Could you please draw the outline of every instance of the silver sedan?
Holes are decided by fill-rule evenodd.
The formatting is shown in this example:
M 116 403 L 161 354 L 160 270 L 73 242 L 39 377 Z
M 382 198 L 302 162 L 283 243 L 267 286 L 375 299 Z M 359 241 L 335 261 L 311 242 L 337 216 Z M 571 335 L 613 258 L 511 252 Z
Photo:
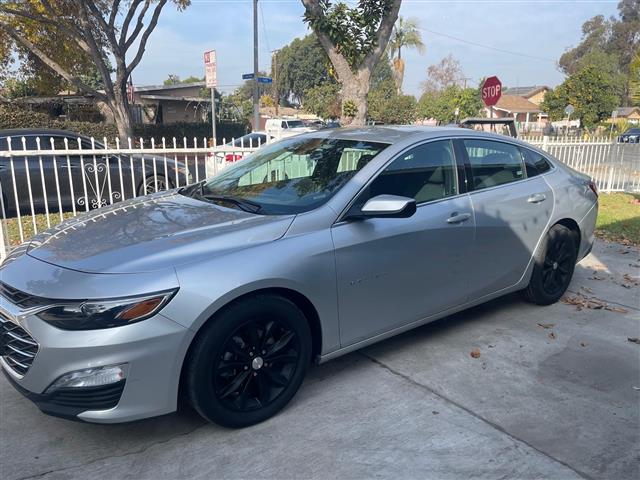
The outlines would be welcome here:
M 181 393 L 204 418 L 229 427 L 243 427 L 265 420 L 283 408 L 297 392 L 311 361 L 323 362 L 364 346 L 510 292 L 521 291 L 528 300 L 543 306 L 557 301 L 567 289 L 576 263 L 591 250 L 597 209 L 597 191 L 592 181 L 536 148 L 512 138 L 455 128 L 388 127 L 317 131 L 270 144 L 206 182 L 105 207 L 67 221 L 24 244 L 10 255 L 0 269 L 1 365 L 11 383 L 47 413 L 94 422 L 122 422 L 173 412 Z

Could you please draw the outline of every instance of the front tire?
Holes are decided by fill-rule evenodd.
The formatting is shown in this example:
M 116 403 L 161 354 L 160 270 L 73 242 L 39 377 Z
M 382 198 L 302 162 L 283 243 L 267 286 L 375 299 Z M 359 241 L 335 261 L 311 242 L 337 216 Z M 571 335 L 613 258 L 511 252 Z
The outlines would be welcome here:
M 142 196 L 147 195 L 161 191 L 172 189 L 173 185 L 171 181 L 166 179 L 163 175 L 155 175 L 157 176 L 150 175 L 145 178 L 143 182 L 139 185 L 138 190 L 138 196 Z M 145 191 L 145 185 L 146 187 L 146 194 Z
M 576 262 L 578 249 L 574 233 L 568 228 L 557 223 L 550 229 L 534 257 L 534 267 L 530 283 L 524 291 L 525 296 L 530 302 L 540 305 L 549 305 L 558 301 L 566 291 L 572 278 Z
M 197 337 L 187 360 L 185 375 L 187 396 L 191 404 L 205 419 L 226 427 L 237 428 L 245 427 L 264 421 L 279 412 L 293 397 L 302 383 L 311 359 L 311 333 L 305 316 L 290 300 L 278 296 L 258 295 L 230 305 L 210 320 Z

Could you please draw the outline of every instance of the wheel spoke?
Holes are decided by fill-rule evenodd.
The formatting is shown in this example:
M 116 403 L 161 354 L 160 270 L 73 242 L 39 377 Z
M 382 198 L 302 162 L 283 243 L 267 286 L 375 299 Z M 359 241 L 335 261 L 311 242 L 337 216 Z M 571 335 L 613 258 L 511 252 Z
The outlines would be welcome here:
M 242 368 L 242 367 L 247 365 L 247 362 L 223 362 L 225 363 L 220 363 L 217 368 L 217 372 L 224 372 L 238 368 Z
M 298 358 L 297 354 L 280 354 L 282 355 L 278 355 L 266 357 L 270 364 L 278 363 L 279 364 L 287 364 L 296 362 Z
M 265 348 L 266 344 L 272 333 L 273 327 L 275 323 L 274 321 L 270 321 L 266 324 L 260 344 L 260 348 L 261 350 Z
M 230 384 L 221 391 L 219 395 L 221 399 L 222 399 L 235 392 L 239 389 L 245 380 L 251 375 L 251 371 L 245 371 L 236 376 L 236 377 Z
M 275 385 L 281 387 L 285 387 L 288 383 L 288 382 L 287 378 L 283 375 L 268 368 L 264 369 L 264 373 L 268 376 L 270 381 Z
M 271 348 L 267 354 L 268 357 L 276 353 L 286 346 L 294 337 L 294 333 L 291 331 L 286 331 L 282 336 Z
M 268 404 L 270 396 L 270 390 L 268 382 L 266 377 L 264 373 L 262 373 L 257 376 L 258 394 L 257 399 L 261 406 Z

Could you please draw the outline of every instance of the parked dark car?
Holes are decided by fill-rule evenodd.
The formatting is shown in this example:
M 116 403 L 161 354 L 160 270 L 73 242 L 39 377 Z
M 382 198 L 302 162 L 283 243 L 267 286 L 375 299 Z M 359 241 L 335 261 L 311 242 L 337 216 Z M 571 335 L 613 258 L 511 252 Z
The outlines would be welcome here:
M 40 212 L 45 211 L 45 203 L 49 211 L 69 211 L 95 208 L 133 197 L 190 183 L 191 179 L 186 166 L 174 158 L 148 154 L 95 155 L 95 150 L 106 149 L 102 143 L 94 142 L 93 146 L 90 138 L 67 131 L 40 129 L 0 130 L 0 180 L 4 209 L 7 214 L 15 214 L 17 204 L 22 212 L 30 212 L 32 204 L 35 211 Z M 61 153 L 40 155 L 34 153 L 24 156 L 7 155 L 7 151 L 38 150 L 37 138 L 40 138 L 40 151 L 52 151 L 52 140 L 54 150 Z M 89 150 L 88 154 L 79 154 L 77 150 Z M 66 152 L 67 148 L 76 151 L 69 156 Z
M 618 143 L 640 143 L 640 128 L 631 128 L 618 137 Z

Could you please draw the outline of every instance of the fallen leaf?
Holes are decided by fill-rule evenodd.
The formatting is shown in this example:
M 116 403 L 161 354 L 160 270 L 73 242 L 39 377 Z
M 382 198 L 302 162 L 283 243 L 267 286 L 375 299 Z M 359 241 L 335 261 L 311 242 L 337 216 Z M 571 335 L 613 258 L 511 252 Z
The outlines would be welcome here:
M 479 358 L 481 354 L 479 349 L 475 349 L 470 352 L 470 356 L 473 358 Z
M 433 412 L 432 410 L 432 414 L 434 415 L 438 415 L 439 413 L 439 412 L 434 410 Z
M 556 325 L 552 323 L 538 323 L 536 324 L 544 329 L 549 329 L 554 327 Z
M 580 346 L 582 347 L 586 347 L 586 343 L 582 342 L 580 342 Z
M 628 337 L 628 341 L 633 343 L 640 344 L 640 338 L 636 337 Z
M 628 310 L 624 309 L 625 308 L 618 307 L 606 306 L 605 309 L 606 310 L 617 313 L 619 313 L 623 314 L 628 313 Z
M 624 280 L 635 286 L 639 286 L 640 284 L 640 279 L 632 276 L 630 274 L 626 273 L 623 276 Z
M 554 332 L 550 332 L 548 335 L 549 339 L 554 340 L 556 339 L 556 336 Z
M 493 348 L 496 346 L 494 344 L 490 344 L 489 343 L 488 348 Z

